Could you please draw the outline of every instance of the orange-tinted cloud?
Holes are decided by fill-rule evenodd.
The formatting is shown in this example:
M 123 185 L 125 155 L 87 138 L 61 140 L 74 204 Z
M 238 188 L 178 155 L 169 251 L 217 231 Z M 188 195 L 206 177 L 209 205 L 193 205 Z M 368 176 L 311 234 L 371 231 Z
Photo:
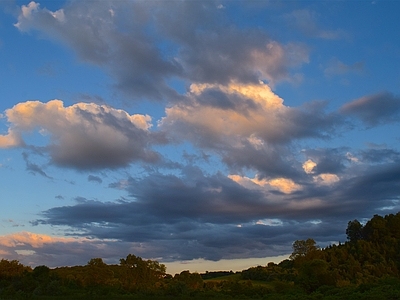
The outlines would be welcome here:
M 152 163 L 158 159 L 158 154 L 147 148 L 152 141 L 150 130 L 151 125 L 151 116 L 138 114 L 130 115 L 125 111 L 112 108 L 108 106 L 91 103 L 78 103 L 65 108 L 61 100 L 52 100 L 46 103 L 35 101 L 29 101 L 17 104 L 13 108 L 6 110 L 6 116 L 10 126 L 8 135 L 0 136 L 0 147 L 15 147 L 24 145 L 23 136 L 37 129 L 43 136 L 47 136 L 51 139 L 45 150 L 50 153 L 52 162 L 59 165 L 81 169 L 115 168 L 128 165 L 131 161 L 142 160 Z

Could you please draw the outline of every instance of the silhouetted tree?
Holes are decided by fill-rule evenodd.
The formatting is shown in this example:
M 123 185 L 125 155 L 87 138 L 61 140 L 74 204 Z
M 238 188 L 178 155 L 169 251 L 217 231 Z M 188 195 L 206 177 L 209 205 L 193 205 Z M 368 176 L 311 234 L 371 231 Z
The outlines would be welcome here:
M 292 260 L 296 259 L 296 258 L 309 256 L 317 251 L 319 248 L 314 239 L 309 238 L 306 240 L 297 240 L 292 244 L 293 251 L 289 258 Z
M 356 219 L 352 221 L 347 222 L 349 223 L 348 224 L 346 231 L 347 239 L 351 242 L 355 242 L 361 239 L 363 239 L 363 225 Z

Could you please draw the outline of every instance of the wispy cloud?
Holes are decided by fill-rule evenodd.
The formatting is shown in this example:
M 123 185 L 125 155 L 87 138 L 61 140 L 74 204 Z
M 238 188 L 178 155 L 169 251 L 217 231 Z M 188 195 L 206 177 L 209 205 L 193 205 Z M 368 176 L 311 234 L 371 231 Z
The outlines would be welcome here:
M 360 119 L 364 123 L 368 126 L 372 127 L 381 124 L 397 122 L 399 121 L 400 113 L 400 97 L 388 92 L 382 92 L 377 94 L 365 96 L 350 102 L 342 106 L 341 111 L 343 114 L 352 115 Z
M 344 63 L 336 58 L 334 58 L 329 61 L 324 71 L 325 76 L 332 77 L 330 76 L 343 75 L 349 73 L 364 74 L 365 70 L 364 62 L 356 62 L 352 64 L 348 64 Z
M 333 29 L 335 30 L 327 29 L 323 29 L 319 22 L 321 17 L 314 11 L 307 9 L 299 9 L 301 10 L 296 10 L 284 16 L 289 25 L 293 29 L 298 30 L 307 36 L 315 38 L 325 39 L 330 40 L 342 39 L 347 36 L 346 32 L 342 29 Z

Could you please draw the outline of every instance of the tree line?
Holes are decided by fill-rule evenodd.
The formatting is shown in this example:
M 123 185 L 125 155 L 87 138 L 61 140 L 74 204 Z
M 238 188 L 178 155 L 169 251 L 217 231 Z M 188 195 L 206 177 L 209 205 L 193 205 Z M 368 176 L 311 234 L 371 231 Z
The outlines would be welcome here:
M 93 258 L 85 266 L 62 267 L 51 269 L 44 265 L 33 268 L 24 265 L 15 260 L 0 260 L 0 299 L 155 299 L 308 299 L 400 299 L 400 213 L 383 216 L 376 215 L 363 225 L 357 220 L 349 221 L 346 229 L 347 241 L 322 248 L 317 245 L 314 239 L 298 240 L 293 243 L 293 251 L 289 258 L 277 264 L 271 262 L 264 266 L 253 267 L 239 272 L 226 271 L 208 272 L 202 274 L 185 271 L 173 276 L 167 273 L 165 265 L 153 260 L 147 260 L 131 254 L 120 260 L 119 264 L 108 265 L 100 258 Z

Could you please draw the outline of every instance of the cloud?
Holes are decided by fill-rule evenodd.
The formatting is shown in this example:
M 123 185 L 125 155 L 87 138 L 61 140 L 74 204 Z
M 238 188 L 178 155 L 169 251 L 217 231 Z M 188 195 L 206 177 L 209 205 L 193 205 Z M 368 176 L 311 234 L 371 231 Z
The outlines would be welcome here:
M 296 162 L 294 157 L 287 145 L 300 140 L 308 138 L 325 139 L 335 132 L 335 126 L 340 123 L 340 117 L 333 113 L 324 113 L 324 103 L 309 103 L 303 107 L 295 108 L 285 106 L 282 99 L 271 91 L 270 87 L 264 83 L 252 84 L 246 84 L 232 83 L 227 85 L 207 84 L 193 84 L 187 96 L 188 100 L 184 103 L 177 104 L 166 109 L 166 115 L 159 124 L 160 129 L 176 141 L 188 140 L 197 146 L 212 150 L 222 157 L 223 162 L 234 168 L 241 168 L 245 167 L 258 170 L 268 177 L 286 177 L 290 175 L 299 174 L 301 166 Z
M 360 150 L 343 147 L 330 148 L 316 147 L 337 136 L 346 124 L 345 116 L 360 118 L 368 127 L 396 121 L 400 110 L 399 98 L 389 93 L 366 96 L 346 104 L 337 112 L 328 112 L 326 102 L 310 102 L 297 107 L 288 106 L 272 89 L 283 81 L 293 82 L 303 75 L 292 72 L 309 61 L 309 48 L 300 43 L 281 43 L 271 38 L 265 30 L 232 25 L 226 13 L 232 10 L 231 3 L 205 1 L 68 1 L 61 10 L 52 11 L 32 1 L 20 9 L 16 27 L 22 32 L 36 33 L 41 38 L 49 38 L 67 45 L 80 60 L 97 66 L 112 77 L 116 88 L 133 100 L 167 100 L 165 115 L 154 129 L 149 115 L 133 114 L 105 105 L 106 100 L 99 96 L 82 95 L 84 99 L 97 103 L 82 103 L 66 106 L 59 99 L 47 102 L 31 101 L 18 104 L 4 112 L 9 127 L 0 137 L 0 148 L 22 147 L 27 171 L 50 178 L 45 171 L 48 164 L 90 172 L 84 180 L 101 184 L 103 180 L 96 170 L 124 168 L 136 162 L 145 164 L 144 172 L 113 173 L 122 177 L 107 186 L 124 195 L 116 200 L 103 202 L 74 195 L 72 204 L 61 203 L 42 212 L 31 224 L 50 226 L 80 238 L 59 238 L 25 232 L 0 237 L 0 252 L 7 257 L 19 257 L 21 262 L 39 261 L 50 266 L 86 263 L 93 253 L 114 262 L 128 253 L 169 261 L 203 258 L 212 260 L 267 256 L 291 252 L 293 240 L 312 237 L 321 245 L 344 239 L 347 222 L 355 218 L 369 218 L 378 211 L 392 212 L 399 209 L 399 152 L 384 146 Z M 318 23 L 320 16 L 309 10 L 297 10 L 285 16 L 286 21 L 309 37 L 334 40 L 346 37 L 344 31 L 321 28 Z M 363 62 L 348 64 L 333 58 L 328 64 L 324 74 L 331 76 L 363 71 Z M 41 164 L 31 159 L 33 154 L 43 155 L 48 161 Z M 167 161 L 156 151 L 163 151 L 175 158 Z M 158 149 L 169 142 L 172 148 Z M 180 92 L 182 86 L 189 87 L 186 93 Z M 183 148 L 182 160 L 176 154 Z
M 260 180 L 257 177 L 252 179 L 247 177 L 243 177 L 239 175 L 229 175 L 228 177 L 234 181 L 248 188 L 252 189 L 256 188 L 260 188 L 264 189 L 268 187 L 268 186 L 272 188 L 272 190 L 278 190 L 283 193 L 290 194 L 303 188 L 300 185 L 295 183 L 293 180 L 286 178 L 275 178 L 268 180 L 264 178 Z
M 22 5 L 18 21 L 15 25 L 20 31 L 25 32 L 36 30 L 44 36 L 60 41 L 71 47 L 78 55 L 80 59 L 103 67 L 112 74 L 117 81 L 116 85 L 123 90 L 134 95 L 139 98 L 145 96 L 161 99 L 164 94 L 177 94 L 166 85 L 165 78 L 180 73 L 180 67 L 173 57 L 164 57 L 161 51 L 155 47 L 156 41 L 152 36 L 146 35 L 143 25 L 149 21 L 149 13 L 153 6 L 145 4 L 145 2 L 105 1 L 96 4 L 88 2 L 75 2 L 69 3 L 63 8 L 56 11 L 51 11 L 32 1 L 27 5 Z
M 22 154 L 26 164 L 26 168 L 30 173 L 34 175 L 38 174 L 42 176 L 47 178 L 52 179 L 52 177 L 48 176 L 43 169 L 38 165 L 29 161 L 29 155 L 25 152 Z
M 348 149 L 344 147 L 342 148 L 319 148 L 302 150 L 308 159 L 303 165 L 303 170 L 308 174 L 318 174 L 331 173 L 335 174 L 340 173 L 344 171 L 349 160 L 348 155 Z
M 383 148 L 371 147 L 372 148 L 366 149 L 361 151 L 361 157 L 362 161 L 375 164 L 376 163 L 392 162 L 396 162 L 400 161 L 400 152 L 393 149 L 385 148 L 387 147 Z
M 321 26 L 317 22 L 320 16 L 315 12 L 310 10 L 304 9 L 296 10 L 284 16 L 285 20 L 288 22 L 289 26 L 296 30 L 298 30 L 307 36 L 311 37 L 324 39 L 331 40 L 335 40 L 340 39 L 346 36 L 346 33 L 342 30 L 332 30 L 322 29 Z
M 324 114 L 322 105 L 318 103 L 311 103 L 303 108 L 293 108 L 283 105 L 283 99 L 273 93 L 268 85 L 262 83 L 248 84 L 231 83 L 227 85 L 207 84 L 193 84 L 188 95 L 189 101 L 171 107 L 166 109 L 166 117 L 162 119 L 160 126 L 167 129 L 175 129 L 185 137 L 192 140 L 197 139 L 201 144 L 206 145 L 212 143 L 230 143 L 222 140 L 230 138 L 232 146 L 240 146 L 234 137 L 245 138 L 256 147 L 264 143 L 279 144 L 288 142 L 292 140 L 310 137 L 323 138 L 335 123 L 335 116 Z M 188 129 L 179 129 L 183 123 Z M 190 132 L 195 132 L 192 137 Z
M 344 63 L 336 58 L 329 60 L 328 66 L 325 68 L 324 72 L 325 76 L 329 76 L 327 77 L 338 75 L 342 75 L 348 73 L 356 73 L 360 74 L 365 71 L 364 70 L 364 63 L 362 62 L 357 62 L 350 65 Z
M 15 132 L 9 129 L 8 134 L 4 135 L 0 135 L 0 148 L 9 148 L 21 146 L 24 144 L 20 136 Z
M 397 122 L 400 115 L 400 97 L 392 94 L 388 92 L 382 92 L 377 94 L 365 96 L 347 103 L 341 107 L 341 112 L 346 115 L 352 115 L 359 118 L 363 122 L 368 126 L 372 127 L 377 125 L 390 123 Z
M 115 79 L 115 86 L 131 99 L 167 99 L 174 102 L 181 97 L 169 83 L 171 79 L 186 82 L 227 84 L 232 81 L 249 83 L 264 80 L 273 85 L 280 81 L 291 80 L 291 69 L 308 62 L 308 49 L 301 44 L 291 43 L 284 45 L 272 40 L 265 32 L 255 29 L 227 26 L 225 13 L 214 1 L 204 2 L 192 1 L 172 2 L 132 1 L 70 2 L 61 9 L 54 11 L 49 10 L 32 1 L 27 5 L 22 5 L 16 26 L 22 32 L 37 31 L 42 36 L 62 42 L 75 51 L 81 60 L 98 65 Z
M 313 173 L 313 169 L 318 165 L 315 162 L 309 159 L 305 163 L 304 161 L 303 167 L 304 171 L 308 174 Z
M 89 175 L 88 177 L 88 181 L 100 183 L 102 183 L 102 179 L 100 177 L 93 175 Z
M 52 237 L 47 235 L 31 233 L 32 232 L 22 232 L 18 233 L 8 235 L 1 236 L 0 241 L 0 245 L 4 247 L 15 247 L 19 245 L 28 245 L 34 248 L 38 248 L 42 247 L 46 244 L 59 243 L 67 243 L 79 241 L 80 239 L 73 238 L 59 237 Z
M 128 253 L 122 253 L 123 251 L 116 249 L 116 245 L 111 241 L 95 239 L 64 237 L 59 237 L 42 234 L 38 234 L 31 232 L 24 231 L 0 236 L 0 252 L 3 258 L 11 260 L 16 259 L 24 265 L 38 266 L 34 262 L 51 267 L 79 265 L 84 265 L 93 257 L 93 253 L 96 253 L 96 257 L 103 257 L 108 262 L 113 263 L 117 263 L 119 258 L 125 257 Z M 121 243 L 117 246 L 127 246 Z
M 330 185 L 335 183 L 339 181 L 341 179 L 335 174 L 323 173 L 325 174 L 320 174 L 317 176 L 315 176 L 313 177 L 315 182 L 318 184 L 326 185 Z
M 12 136 L 21 142 L 12 146 L 24 146 L 23 135 L 38 129 L 44 138 L 49 140 L 47 145 L 42 151 L 50 154 L 51 162 L 59 166 L 75 168 L 83 170 L 124 167 L 135 161 L 144 161 L 150 163 L 156 162 L 159 158 L 158 154 L 149 148 L 149 144 L 156 143 L 158 138 L 149 131 L 151 124 L 151 118 L 147 115 L 130 115 L 126 112 L 106 106 L 87 103 L 78 103 L 65 108 L 61 100 L 53 100 L 46 103 L 31 101 L 17 104 L 13 108 L 6 110 L 7 121 L 11 124 L 7 136 L 1 136 L 4 140 Z M 36 166 L 31 165 L 30 169 Z
M 184 167 L 180 175 L 153 173 L 137 179 L 129 178 L 121 185 L 116 183 L 115 187 L 124 189 L 129 196 L 120 200 L 104 202 L 81 198 L 75 205 L 54 207 L 43 212 L 40 219 L 36 220 L 35 224 L 49 225 L 67 228 L 67 232 L 102 240 L 114 240 L 116 244 L 140 244 L 141 248 L 134 248 L 147 257 L 158 257 L 164 261 L 169 261 L 202 258 L 213 260 L 228 258 L 260 257 L 285 253 L 290 253 L 292 241 L 301 238 L 314 237 L 320 244 L 325 245 L 332 241 L 345 240 L 344 230 L 348 221 L 355 218 L 369 218 L 378 211 L 385 208 L 385 214 L 400 209 L 398 197 L 400 190 L 398 179 L 400 175 L 399 163 L 383 163 L 371 166 L 361 161 L 357 164 L 347 163 L 340 176 L 332 173 L 306 173 L 300 182 L 282 178 L 269 180 L 257 178 L 252 179 L 238 175 L 225 176 L 219 173 L 212 175 L 205 174 L 197 167 Z M 344 160 L 347 153 L 343 152 Z M 270 219 L 276 220 L 271 224 Z

